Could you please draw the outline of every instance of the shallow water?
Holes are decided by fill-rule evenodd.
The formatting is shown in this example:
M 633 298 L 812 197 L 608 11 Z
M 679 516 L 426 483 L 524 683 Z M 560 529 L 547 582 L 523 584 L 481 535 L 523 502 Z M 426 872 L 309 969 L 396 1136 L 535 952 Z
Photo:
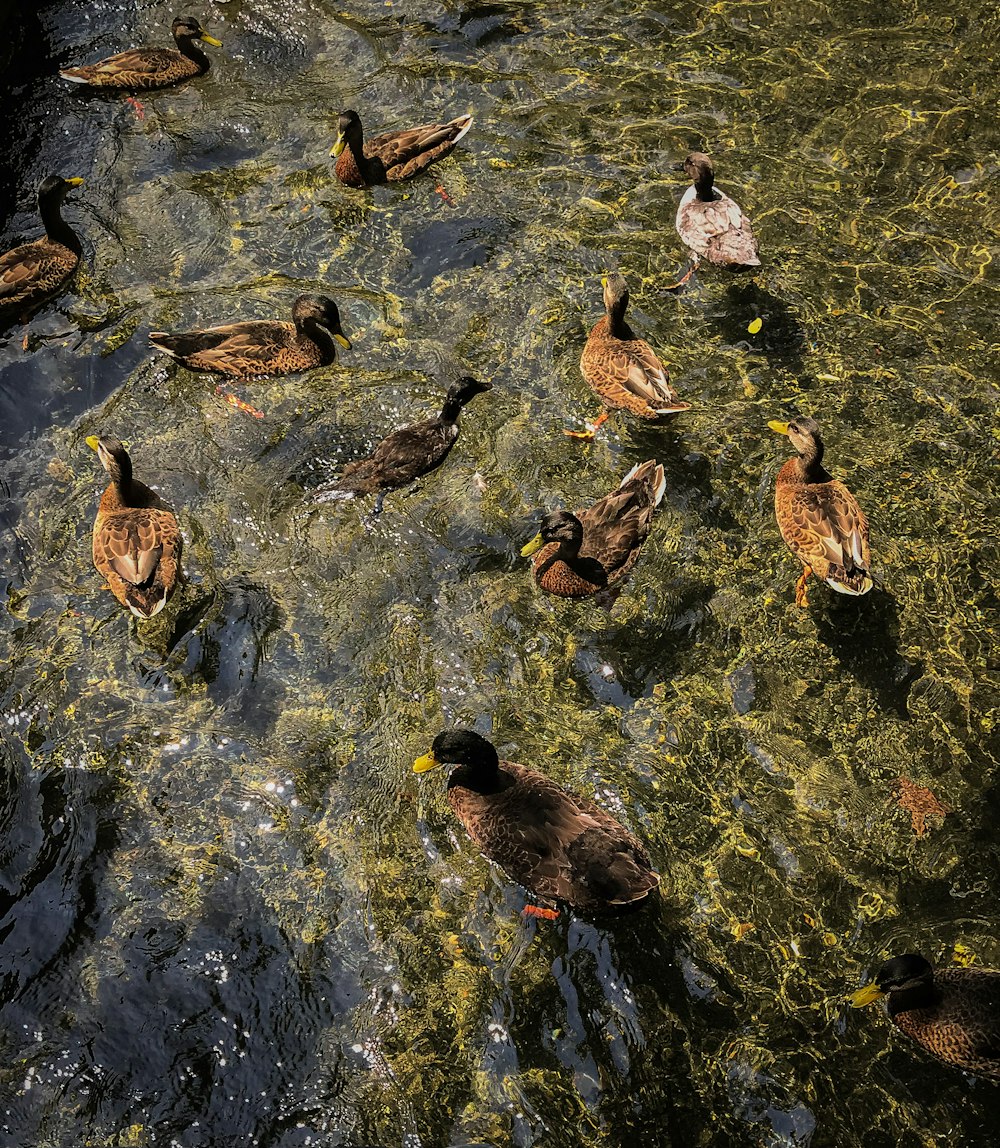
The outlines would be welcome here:
M 36 234 L 32 188 L 50 169 L 87 178 L 65 210 L 85 242 L 84 267 L 70 289 L 0 348 L 0 461 L 6 664 L 0 674 L 3 726 L 0 1137 L 12 1145 L 609 1145 L 993 1145 L 1000 1133 L 995 1090 L 914 1052 L 875 1011 L 850 1012 L 843 1001 L 888 951 L 1000 966 L 997 932 L 997 477 L 998 139 L 993 6 L 893 3 L 548 4 L 227 0 L 198 13 L 224 44 L 206 78 L 146 98 L 142 121 L 117 98 L 86 98 L 53 76 L 56 67 L 164 36 L 174 9 L 101 3 L 40 6 L 38 76 L 18 86 L 17 209 L 2 232 L 6 246 Z M 478 855 L 448 811 L 442 777 L 415 778 L 409 763 L 446 723 L 474 724 L 504 751 L 597 798 L 644 838 L 667 886 L 661 902 L 621 921 L 524 923 L 522 894 Z M 868 508 L 884 592 L 851 602 L 814 587 L 809 611 L 791 604 L 798 563 L 784 550 L 770 510 L 774 477 L 788 450 L 765 423 L 798 410 L 821 420 L 831 468 Z M 667 467 L 668 495 L 632 581 L 612 610 L 539 598 L 517 553 L 545 508 L 586 504 L 651 455 Z M 103 476 L 83 438 L 100 431 L 128 438 L 137 472 L 180 510 L 189 583 L 163 619 L 137 628 L 104 590 L 90 563 L 90 530 Z M 149 354 L 147 332 L 285 312 L 296 293 L 320 289 L 337 299 L 354 348 L 327 370 L 230 389 L 264 418 L 228 406 L 211 381 Z M 598 411 L 577 364 L 608 268 L 630 279 L 633 326 L 660 350 L 692 412 L 660 430 L 617 416 L 591 447 L 560 434 Z M 311 505 L 307 492 L 395 427 L 433 411 L 458 370 L 497 384 L 470 405 L 450 460 L 365 529 L 363 504 Z M 715 155 L 719 181 L 754 218 L 765 263 L 754 282 L 706 270 L 679 296 L 663 291 L 684 265 L 672 218 L 685 181 L 671 166 L 695 145 Z M 327 155 L 342 106 L 358 106 L 371 130 L 473 110 L 477 125 L 454 156 L 407 187 L 356 192 L 337 184 Z M 898 800 L 900 776 L 930 788 L 952 811 L 919 839 Z

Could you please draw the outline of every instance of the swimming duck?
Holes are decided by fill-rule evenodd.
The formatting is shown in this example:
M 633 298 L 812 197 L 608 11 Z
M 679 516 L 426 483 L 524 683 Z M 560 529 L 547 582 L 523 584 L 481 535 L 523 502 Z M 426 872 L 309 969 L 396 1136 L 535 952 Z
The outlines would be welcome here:
M 417 759 L 412 768 L 419 774 L 443 764 L 455 764 L 448 781 L 448 803 L 482 853 L 543 904 L 563 902 L 583 912 L 599 912 L 642 901 L 659 884 L 659 876 L 651 867 L 649 856 L 640 841 L 598 805 L 569 791 L 533 768 L 500 759 L 489 740 L 470 730 L 456 729 L 439 732 L 429 753 Z M 536 915 L 553 916 L 553 912 L 536 911 Z
M 336 355 L 335 342 L 348 349 L 352 346 L 341 327 L 339 311 L 335 303 L 326 296 L 305 294 L 298 297 L 292 306 L 292 323 L 274 320 L 255 320 L 173 334 L 153 331 L 149 337 L 152 343 L 191 370 L 210 371 L 234 377 L 245 378 L 268 375 L 282 375 L 311 369 L 332 363 Z
M 39 183 L 37 195 L 39 211 L 45 231 L 44 237 L 14 248 L 0 256 L 0 322 L 25 317 L 36 306 L 56 293 L 76 270 L 82 249 L 79 239 L 61 215 L 62 201 L 72 188 L 82 185 L 84 181 L 78 177 L 66 179 L 58 176 L 48 176 Z
M 177 17 L 172 23 L 172 31 L 178 50 L 162 48 L 133 48 L 93 64 L 59 70 L 60 76 L 68 81 L 92 87 L 139 91 L 166 87 L 205 73 L 210 68 L 210 60 L 194 42 L 199 40 L 215 47 L 222 47 L 221 42 L 207 33 L 194 17 Z
M 666 369 L 649 344 L 636 336 L 624 318 L 630 297 L 626 281 L 619 273 L 602 278 L 603 294 L 606 314 L 591 330 L 581 356 L 580 367 L 585 380 L 609 409 L 625 409 L 643 418 L 656 419 L 688 410 L 691 404 L 679 400 L 675 390 L 670 386 Z M 569 436 L 589 440 L 609 416 L 606 410 L 584 432 L 564 431 Z
M 788 422 L 770 421 L 767 426 L 777 433 L 787 435 L 799 457 L 786 461 L 777 475 L 775 494 L 775 514 L 784 542 L 806 568 L 796 584 L 796 606 L 808 606 L 806 582 L 813 573 L 839 593 L 855 596 L 867 594 L 876 582 L 871 574 L 868 522 L 855 497 L 843 483 L 832 478 L 822 465 L 824 446 L 817 423 L 809 417 L 801 416 Z
M 676 216 L 676 228 L 682 240 L 692 253 L 692 266 L 676 287 L 685 283 L 703 258 L 714 264 L 736 270 L 760 266 L 757 244 L 750 222 L 737 203 L 714 186 L 714 172 L 711 160 L 703 152 L 691 152 L 683 163 L 683 169 L 694 182 L 682 196 Z
M 879 968 L 872 983 L 852 995 L 851 1004 L 859 1008 L 883 998 L 888 1016 L 898 1029 L 943 1061 L 974 1073 L 1000 1079 L 1000 971 L 974 968 L 953 968 L 937 971 L 920 955 L 908 954 L 890 959 Z
M 543 518 L 540 532 L 520 550 L 523 557 L 534 555 L 533 570 L 536 583 L 547 592 L 562 597 L 583 597 L 595 594 L 622 580 L 630 571 L 650 530 L 653 511 L 662 499 L 666 484 L 663 467 L 652 459 L 633 468 L 624 478 L 618 488 L 589 507 L 574 514 L 566 511 L 554 511 Z
M 114 596 L 138 618 L 145 620 L 153 617 L 163 609 L 179 578 L 182 540 L 176 518 L 171 510 L 154 491 L 133 477 L 131 459 L 124 445 L 117 438 L 90 436 L 85 441 L 96 453 L 112 480 L 101 497 L 93 530 L 93 558 L 96 569 L 104 576 Z
M 380 514 L 386 492 L 403 487 L 442 464 L 460 434 L 458 420 L 462 409 L 475 395 L 492 389 L 492 384 L 466 376 L 456 380 L 447 391 L 444 404 L 439 416 L 397 430 L 381 441 L 369 457 L 347 464 L 339 480 L 317 492 L 316 500 L 322 502 L 353 497 L 357 495 L 377 493 L 378 497 L 373 513 Z
M 431 123 L 412 128 L 387 132 L 370 139 L 364 139 L 361 119 L 355 110 L 344 110 L 338 118 L 338 136 L 330 154 L 337 157 L 335 172 L 340 182 L 350 187 L 361 188 L 409 179 L 449 153 L 470 129 L 473 120 L 471 115 L 462 115 L 447 123 Z

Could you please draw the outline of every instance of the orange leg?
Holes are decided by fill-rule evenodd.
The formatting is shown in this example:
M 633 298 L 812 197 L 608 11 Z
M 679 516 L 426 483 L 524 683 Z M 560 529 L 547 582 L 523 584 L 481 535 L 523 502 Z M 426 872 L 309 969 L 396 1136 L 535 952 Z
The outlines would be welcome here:
M 529 904 L 522 909 L 522 914 L 527 917 L 531 917 L 549 920 L 554 920 L 558 918 L 559 914 L 557 910 Z
M 677 291 L 685 285 L 697 269 L 699 265 L 699 260 L 695 257 L 691 262 L 687 270 L 680 280 L 673 284 L 666 286 L 663 290 L 672 291 Z
M 604 411 L 593 423 L 586 423 L 587 429 L 581 432 L 564 430 L 564 434 L 569 437 L 574 437 L 586 441 L 593 440 L 598 429 L 609 417 L 608 411 Z
M 143 121 L 145 117 L 145 112 L 144 105 L 136 98 L 132 96 L 128 96 L 124 99 L 127 104 L 131 105 L 138 120 Z
M 796 584 L 795 591 L 796 591 L 795 602 L 796 606 L 805 607 L 809 605 L 808 601 L 806 584 L 808 579 L 812 573 L 811 567 L 807 565 Z

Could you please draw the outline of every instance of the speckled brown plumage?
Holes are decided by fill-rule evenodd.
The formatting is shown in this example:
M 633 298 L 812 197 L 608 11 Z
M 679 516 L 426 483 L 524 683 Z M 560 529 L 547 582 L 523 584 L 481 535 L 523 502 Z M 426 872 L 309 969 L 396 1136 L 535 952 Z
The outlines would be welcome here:
M 277 376 L 304 371 L 332 363 L 336 356 L 336 341 L 348 348 L 350 344 L 342 329 L 338 308 L 329 297 L 318 295 L 302 295 L 293 304 L 293 322 L 266 320 L 247 321 L 178 333 L 151 332 L 150 342 L 192 370 L 212 372 L 238 378 Z
M 71 188 L 82 183 L 81 179 L 66 179 L 51 175 L 42 181 L 38 190 L 38 205 L 46 233 L 44 237 L 14 248 L 0 256 L 0 323 L 26 317 L 33 309 L 59 291 L 73 274 L 78 266 L 81 250 L 79 239 L 61 217 L 61 205 L 65 196 Z
M 659 883 L 659 875 L 652 870 L 648 853 L 637 838 L 592 801 L 572 793 L 538 771 L 513 762 L 499 761 L 491 744 L 470 731 L 456 730 L 439 734 L 429 757 L 435 763 L 456 763 L 449 779 L 448 801 L 475 844 L 510 877 L 543 903 L 563 902 L 583 912 L 598 912 L 643 900 Z
M 684 169 L 694 182 L 681 199 L 676 216 L 676 228 L 682 240 L 698 260 L 703 258 L 714 264 L 726 266 L 734 269 L 757 267 L 760 263 L 757 244 L 750 222 L 737 203 L 714 186 L 714 173 L 709 156 L 695 151 L 684 161 Z
M 528 553 L 539 540 L 543 545 L 534 553 L 533 572 L 536 583 L 547 592 L 560 597 L 585 597 L 599 592 L 622 581 L 632 569 L 651 527 L 653 512 L 664 494 L 665 482 L 663 467 L 651 459 L 630 471 L 616 490 L 575 514 L 555 512 L 546 516 L 537 540 L 524 548 Z
M 782 539 L 807 570 L 800 582 L 799 604 L 805 604 L 804 578 L 811 572 L 842 594 L 859 595 L 867 593 L 874 584 L 871 572 L 868 522 L 855 497 L 843 483 L 832 478 L 822 465 L 824 449 L 817 424 L 811 419 L 800 417 L 786 424 L 774 423 L 771 428 L 788 435 L 799 456 L 787 461 L 779 471 L 775 491 L 775 512 Z
M 116 439 L 95 437 L 86 441 L 95 449 L 112 480 L 101 496 L 93 530 L 92 547 L 95 567 L 105 578 L 116 599 L 142 620 L 152 617 L 163 609 L 179 578 L 182 540 L 176 518 L 171 510 L 155 492 L 132 476 L 131 461 L 123 445 Z
M 945 1062 L 977 1074 L 1000 1080 L 1000 971 L 974 968 L 951 968 L 934 971 L 926 960 L 917 954 L 909 954 L 886 961 L 877 972 L 873 984 L 853 995 L 855 1004 L 865 1004 L 884 997 L 887 1014 L 899 1030 Z
M 354 110 L 345 110 L 338 119 L 338 138 L 332 153 L 338 156 L 334 171 L 342 184 L 358 188 L 410 179 L 450 152 L 471 127 L 472 115 L 462 115 L 447 123 L 431 123 L 412 128 L 388 132 L 365 140 L 360 118 Z
M 206 33 L 197 20 L 189 17 L 178 17 L 173 21 L 172 32 L 178 49 L 142 47 L 128 50 L 93 64 L 63 69 L 59 73 L 65 80 L 92 87 L 128 91 L 144 91 L 170 86 L 206 72 L 210 66 L 210 59 L 194 44 L 197 39 L 221 47 L 218 41 Z
M 603 280 L 606 314 L 591 330 L 581 356 L 580 369 L 587 383 L 610 409 L 625 409 L 642 418 L 656 419 L 690 409 L 690 404 L 679 400 L 675 391 L 670 385 L 666 369 L 649 344 L 636 336 L 624 319 L 629 299 L 628 289 L 624 277 L 610 274 Z

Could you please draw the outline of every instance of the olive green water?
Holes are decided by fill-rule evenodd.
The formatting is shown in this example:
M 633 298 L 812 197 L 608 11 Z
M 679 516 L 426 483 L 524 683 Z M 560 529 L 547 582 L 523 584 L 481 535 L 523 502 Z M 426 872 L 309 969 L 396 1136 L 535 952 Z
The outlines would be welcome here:
M 231 0 L 198 11 L 223 44 L 207 78 L 148 98 L 143 121 L 117 100 L 86 99 L 51 76 L 56 67 L 164 36 L 173 7 L 128 8 L 47 4 L 38 19 L 50 60 L 22 98 L 42 141 L 21 163 L 21 210 L 5 227 L 4 246 L 35 234 L 31 189 L 48 169 L 87 178 L 65 211 L 85 240 L 85 266 L 71 289 L 0 350 L 0 454 L 4 487 L 3 740 L 0 1141 L 19 1146 L 637 1145 L 994 1145 L 998 1091 L 913 1051 L 876 1011 L 850 1012 L 843 1000 L 889 951 L 1000 966 L 997 755 L 998 273 L 996 16 L 990 3 L 626 3 L 621 5 Z M 644 838 L 666 882 L 661 901 L 622 921 L 525 923 L 523 894 L 478 855 L 448 811 L 442 776 L 414 777 L 409 763 L 447 723 L 475 725 L 504 751 L 597 798 Z M 814 587 L 808 611 L 791 604 L 798 566 L 781 544 L 771 510 L 774 477 L 789 448 L 765 423 L 799 410 L 821 420 L 831 466 L 868 509 L 884 592 L 853 602 Z M 612 610 L 539 598 L 517 553 L 545 507 L 586 505 L 646 456 L 665 463 L 668 494 L 633 580 Z M 137 473 L 180 510 L 189 583 L 162 619 L 137 628 L 103 589 L 90 561 L 90 527 L 104 476 L 83 438 L 100 431 L 128 438 Z M 231 390 L 264 418 L 227 406 L 210 381 L 149 354 L 148 330 L 276 314 L 307 289 L 335 297 L 355 347 L 328 370 Z M 560 433 L 598 410 L 577 369 L 608 268 L 630 279 L 633 326 L 658 348 L 692 411 L 662 430 L 617 417 L 590 447 Z M 496 389 L 472 402 L 449 462 L 365 529 L 359 505 L 312 506 L 307 492 L 395 427 L 433 411 L 457 370 L 492 379 Z M 720 183 L 754 218 L 764 265 L 754 282 L 706 270 L 679 296 L 663 291 L 684 266 L 672 219 L 684 182 L 671 166 L 694 146 L 713 153 Z M 342 106 L 357 106 L 372 130 L 473 110 L 477 124 L 455 156 L 407 187 L 355 192 L 336 183 L 327 155 Z M 930 788 L 952 811 L 919 839 L 897 799 L 900 776 Z

